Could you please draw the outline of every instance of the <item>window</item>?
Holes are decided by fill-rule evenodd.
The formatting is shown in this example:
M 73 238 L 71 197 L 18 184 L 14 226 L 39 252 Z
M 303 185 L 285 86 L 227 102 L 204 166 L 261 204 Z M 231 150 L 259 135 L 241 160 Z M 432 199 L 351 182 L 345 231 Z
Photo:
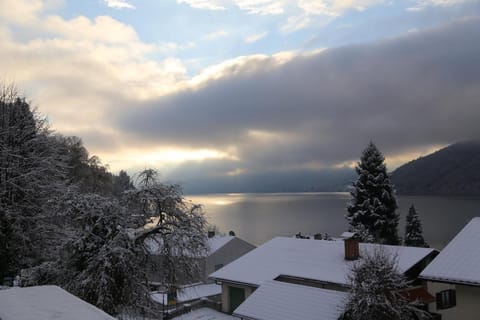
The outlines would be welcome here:
M 216 264 L 214 267 L 215 271 L 216 271 L 223 267 L 225 265 L 221 264 Z
M 447 290 L 445 290 L 437 293 L 436 295 L 436 299 L 437 309 L 447 309 L 456 306 L 456 294 L 455 290 L 451 289 Z

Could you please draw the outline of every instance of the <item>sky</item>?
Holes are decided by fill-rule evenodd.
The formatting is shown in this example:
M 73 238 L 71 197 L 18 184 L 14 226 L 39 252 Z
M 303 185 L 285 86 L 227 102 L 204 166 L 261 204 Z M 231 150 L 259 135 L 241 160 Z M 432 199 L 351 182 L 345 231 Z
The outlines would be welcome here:
M 132 174 L 148 167 L 156 168 L 164 179 L 182 184 L 194 191 L 235 191 L 234 184 L 249 178 L 250 184 L 276 183 L 275 177 L 284 177 L 287 181 L 299 180 L 320 172 L 340 171 L 353 167 L 369 141 L 374 141 L 386 157 L 390 171 L 402 164 L 454 142 L 480 138 L 480 1 L 468 0 L 118 0 L 0 0 L 0 76 L 3 82 L 13 82 L 34 106 L 47 117 L 53 129 L 61 134 L 80 136 L 91 154 L 98 155 L 113 173 L 123 169 Z

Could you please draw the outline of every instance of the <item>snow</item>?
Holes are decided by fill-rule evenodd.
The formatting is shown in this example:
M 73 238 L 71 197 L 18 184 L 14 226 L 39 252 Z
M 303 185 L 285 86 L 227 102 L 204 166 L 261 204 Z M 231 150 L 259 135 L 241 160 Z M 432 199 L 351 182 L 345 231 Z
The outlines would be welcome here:
M 354 261 L 348 261 L 344 259 L 344 241 L 333 241 L 300 239 L 277 237 L 259 247 L 210 275 L 210 278 L 221 281 L 237 282 L 255 286 L 259 286 L 266 281 L 274 279 L 281 275 L 314 280 L 348 286 L 348 274 Z M 366 250 L 370 252 L 380 249 L 397 258 L 399 272 L 404 273 L 435 250 L 434 249 L 383 245 L 360 243 L 360 255 Z
M 195 285 L 181 288 L 177 294 L 177 301 L 180 303 L 199 299 L 203 297 L 207 297 L 221 294 L 221 286 L 216 284 L 198 284 L 200 285 Z M 153 300 L 160 303 L 167 304 L 167 294 L 163 293 L 152 293 L 151 296 Z
M 341 314 L 343 306 L 347 299 L 347 293 L 294 284 L 287 283 L 276 281 L 268 281 L 263 284 L 245 301 L 234 311 L 234 315 L 239 317 L 251 319 L 274 320 L 290 320 L 294 319 L 311 320 L 321 319 L 324 320 L 337 320 Z
M 216 235 L 213 237 L 208 239 L 209 255 L 213 254 L 215 252 L 232 240 L 236 237 L 232 236 L 222 236 Z
M 107 320 L 116 320 L 101 310 L 78 298 L 57 286 L 37 286 L 22 288 L 16 287 L 4 290 L 0 290 L 0 319 L 5 320 Z
M 443 281 L 453 283 L 476 285 L 480 285 L 480 217 L 476 217 L 471 220 L 440 253 L 423 271 L 420 275 L 422 279 Z
M 178 320 L 238 320 L 238 318 L 207 308 L 201 308 L 196 310 L 195 310 L 181 316 L 173 318 L 173 319 Z
M 208 252 L 204 255 L 202 256 L 208 256 L 212 254 L 224 246 L 229 242 L 235 238 L 234 236 L 223 236 L 217 235 L 215 236 L 207 239 L 207 244 Z M 159 250 L 159 246 L 161 242 L 154 239 L 147 239 L 145 242 L 145 246 L 150 253 L 153 254 L 158 254 Z
M 343 232 L 340 236 L 340 238 L 344 239 L 348 239 L 352 238 L 357 234 L 353 232 Z

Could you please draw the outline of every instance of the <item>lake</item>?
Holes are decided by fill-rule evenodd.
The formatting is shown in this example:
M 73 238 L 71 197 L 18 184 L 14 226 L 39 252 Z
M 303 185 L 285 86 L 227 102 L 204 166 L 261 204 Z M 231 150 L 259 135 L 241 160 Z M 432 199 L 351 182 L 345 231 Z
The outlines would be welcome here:
M 243 239 L 256 245 L 260 245 L 276 236 L 291 236 L 299 232 L 310 235 L 317 233 L 327 233 L 332 236 L 337 236 L 348 229 L 348 225 L 344 217 L 346 204 L 350 197 L 348 193 L 271 193 L 267 194 L 215 194 L 186 196 L 187 199 L 204 206 L 206 216 L 210 224 L 217 226 L 221 232 L 235 231 L 236 235 Z M 404 232 L 405 217 L 411 204 L 415 205 L 423 225 L 425 240 L 434 248 L 441 249 L 463 228 L 472 217 L 480 216 L 480 197 L 445 197 L 423 196 L 397 196 L 400 216 L 399 233 L 403 238 Z

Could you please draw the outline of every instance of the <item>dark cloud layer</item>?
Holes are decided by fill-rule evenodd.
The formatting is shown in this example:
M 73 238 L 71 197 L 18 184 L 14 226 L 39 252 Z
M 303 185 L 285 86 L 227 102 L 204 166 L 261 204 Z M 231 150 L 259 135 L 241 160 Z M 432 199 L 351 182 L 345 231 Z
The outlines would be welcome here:
M 394 155 L 431 145 L 452 143 L 460 140 L 480 138 L 480 35 L 480 18 L 469 18 L 430 30 L 410 33 L 402 37 L 369 44 L 330 49 L 316 55 L 299 57 L 276 67 L 262 68 L 262 62 L 252 61 L 247 72 L 237 71 L 233 74 L 211 82 L 200 89 L 186 92 L 159 99 L 126 114 L 119 114 L 117 121 L 120 128 L 137 138 L 155 143 L 194 147 L 223 149 L 233 146 L 237 148 L 240 160 L 235 164 L 253 173 L 267 169 L 295 167 L 314 162 L 327 166 L 357 159 L 364 146 L 372 139 L 388 154 Z M 273 137 L 261 140 L 250 131 L 273 132 Z

